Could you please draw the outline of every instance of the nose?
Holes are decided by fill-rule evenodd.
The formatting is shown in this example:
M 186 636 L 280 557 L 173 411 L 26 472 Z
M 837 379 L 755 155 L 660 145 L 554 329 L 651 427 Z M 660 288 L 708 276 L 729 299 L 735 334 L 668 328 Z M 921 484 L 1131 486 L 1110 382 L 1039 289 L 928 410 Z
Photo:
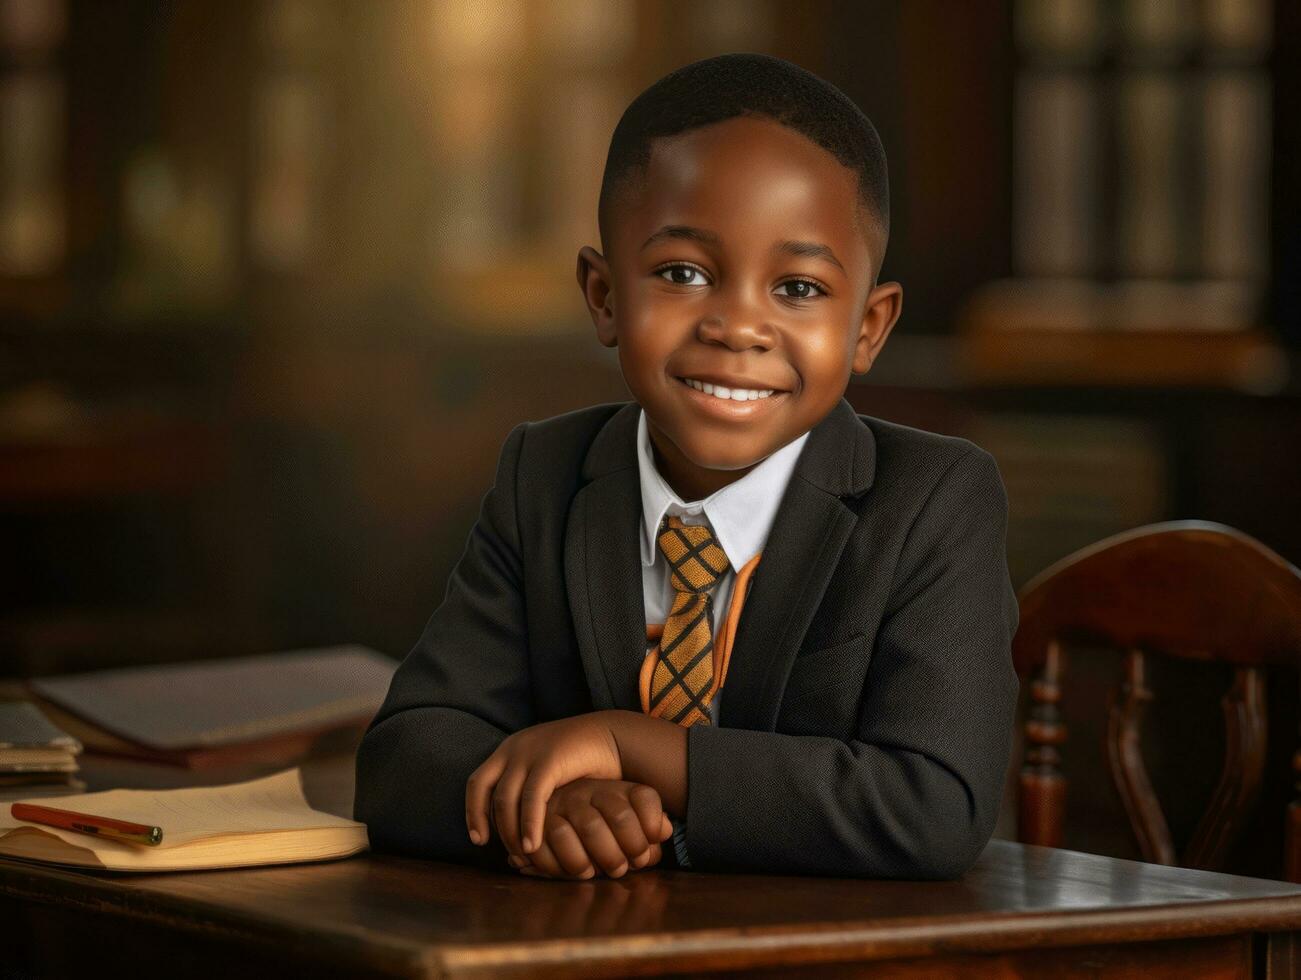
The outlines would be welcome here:
M 702 342 L 722 344 L 737 352 L 752 348 L 769 349 L 774 345 L 774 330 L 766 318 L 766 312 L 754 297 L 755 289 L 738 284 L 716 293 L 717 300 L 712 309 L 700 320 L 697 330 L 698 337 Z

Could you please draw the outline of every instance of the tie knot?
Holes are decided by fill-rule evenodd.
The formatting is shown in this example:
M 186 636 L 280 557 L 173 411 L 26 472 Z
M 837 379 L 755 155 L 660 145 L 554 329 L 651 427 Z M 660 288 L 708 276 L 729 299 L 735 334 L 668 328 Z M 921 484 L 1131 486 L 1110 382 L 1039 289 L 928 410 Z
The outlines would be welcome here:
M 726 554 L 719 545 L 711 529 L 706 525 L 684 525 L 678 516 L 665 517 L 658 534 L 658 547 L 669 563 L 672 587 L 678 592 L 701 593 L 712 589 L 731 567 Z

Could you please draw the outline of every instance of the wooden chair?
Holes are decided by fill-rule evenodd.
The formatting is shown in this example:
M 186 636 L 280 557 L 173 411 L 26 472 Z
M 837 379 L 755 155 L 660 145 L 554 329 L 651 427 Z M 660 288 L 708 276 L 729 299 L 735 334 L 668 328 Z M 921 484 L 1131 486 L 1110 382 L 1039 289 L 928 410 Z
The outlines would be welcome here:
M 1253 538 L 1223 525 L 1195 520 L 1149 525 L 1105 539 L 1052 565 L 1020 590 L 1020 625 L 1012 646 L 1017 672 L 1031 682 L 1024 730 L 1026 751 L 1019 779 L 1019 841 L 1060 847 L 1063 835 L 1066 783 L 1059 766 L 1067 737 L 1059 706 L 1065 642 L 1099 643 L 1124 653 L 1124 665 L 1106 722 L 1107 764 L 1146 862 L 1216 870 L 1244 823 L 1260 790 L 1266 754 L 1266 665 L 1301 665 L 1301 571 Z M 1139 748 L 1139 724 L 1146 703 L 1154 696 L 1144 681 L 1148 654 L 1232 665 L 1235 677 L 1224 697 L 1226 752 L 1220 779 L 1182 857 L 1177 855 L 1161 805 L 1154 795 Z M 1296 788 L 1285 821 L 1284 861 L 1287 879 L 1301 883 L 1301 752 L 1291 759 Z

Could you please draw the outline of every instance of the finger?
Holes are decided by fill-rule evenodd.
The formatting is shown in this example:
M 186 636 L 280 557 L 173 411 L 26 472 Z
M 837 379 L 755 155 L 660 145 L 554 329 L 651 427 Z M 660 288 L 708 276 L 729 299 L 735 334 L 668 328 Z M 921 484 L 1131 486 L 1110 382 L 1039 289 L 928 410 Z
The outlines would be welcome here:
M 631 856 L 610 824 L 605 812 L 594 805 L 588 805 L 568 814 L 569 821 L 576 830 L 583 849 L 595 864 L 609 877 L 617 878 L 626 873 L 630 866 L 631 858 L 644 849 L 644 842 L 640 848 L 634 845 Z M 625 817 L 623 823 L 633 825 L 634 832 L 641 833 L 636 826 L 636 817 L 624 801 L 623 805 Z
M 596 864 L 580 839 L 578 831 L 565 817 L 553 816 L 548 818 L 545 839 L 539 849 L 529 857 L 532 861 L 545 849 L 552 855 L 559 869 L 557 873 L 567 877 L 586 879 L 594 877 L 598 869 Z
M 523 839 L 520 852 L 527 855 L 533 852 L 542 841 L 546 816 L 547 803 L 555 789 L 558 781 L 550 766 L 544 762 L 534 765 L 529 771 L 520 790 L 518 800 L 518 812 L 521 821 L 520 832 Z
M 502 774 L 493 791 L 491 804 L 497 832 L 508 853 L 523 854 L 519 839 L 519 802 L 520 791 L 526 777 L 526 773 L 522 766 L 512 765 Z
M 637 815 L 647 841 L 656 840 L 661 828 L 661 822 L 664 814 L 660 795 L 652 786 L 641 784 L 633 787 L 627 794 L 627 799 Z
M 542 845 L 529 857 L 518 856 L 523 863 L 521 870 L 529 870 L 550 877 L 568 877 L 568 873 L 557 859 L 548 843 L 544 841 Z
M 480 845 L 485 844 L 490 836 L 490 799 L 504 767 L 503 758 L 495 751 L 492 755 L 471 774 L 466 783 L 466 800 L 465 804 L 467 829 L 472 841 Z
M 603 794 L 593 798 L 593 804 L 600 812 L 609 832 L 615 840 L 622 856 L 631 864 L 633 860 L 643 855 L 647 850 L 650 843 L 642 826 L 640 817 L 631 804 L 629 798 L 617 793 L 608 795 Z M 590 844 L 587 849 L 592 852 Z
M 673 829 L 671 820 L 668 814 L 663 814 L 658 840 L 661 843 L 671 837 L 673 833 Z
M 664 856 L 664 852 L 658 844 L 654 842 L 652 846 L 647 847 L 647 852 L 632 862 L 632 867 L 637 869 L 646 868 L 653 868 Z

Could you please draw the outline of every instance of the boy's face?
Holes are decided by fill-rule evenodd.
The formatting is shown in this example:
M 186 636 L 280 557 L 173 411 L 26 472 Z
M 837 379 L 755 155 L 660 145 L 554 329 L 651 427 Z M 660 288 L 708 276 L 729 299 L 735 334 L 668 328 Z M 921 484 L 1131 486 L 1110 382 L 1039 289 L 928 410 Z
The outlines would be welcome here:
M 602 344 L 618 348 L 624 379 L 644 411 L 662 475 L 684 500 L 698 499 L 740 478 L 756 464 L 821 421 L 842 398 L 850 374 L 867 372 L 901 311 L 902 289 L 897 282 L 872 287 L 872 270 L 881 261 L 868 248 L 880 238 L 861 229 L 856 174 L 806 137 L 765 118 L 739 117 L 655 141 L 642 192 L 625 193 L 612 209 L 607 257 L 586 246 L 579 253 L 577 274 Z M 767 397 L 738 400 L 696 390 L 686 379 L 737 389 L 771 390 Z

